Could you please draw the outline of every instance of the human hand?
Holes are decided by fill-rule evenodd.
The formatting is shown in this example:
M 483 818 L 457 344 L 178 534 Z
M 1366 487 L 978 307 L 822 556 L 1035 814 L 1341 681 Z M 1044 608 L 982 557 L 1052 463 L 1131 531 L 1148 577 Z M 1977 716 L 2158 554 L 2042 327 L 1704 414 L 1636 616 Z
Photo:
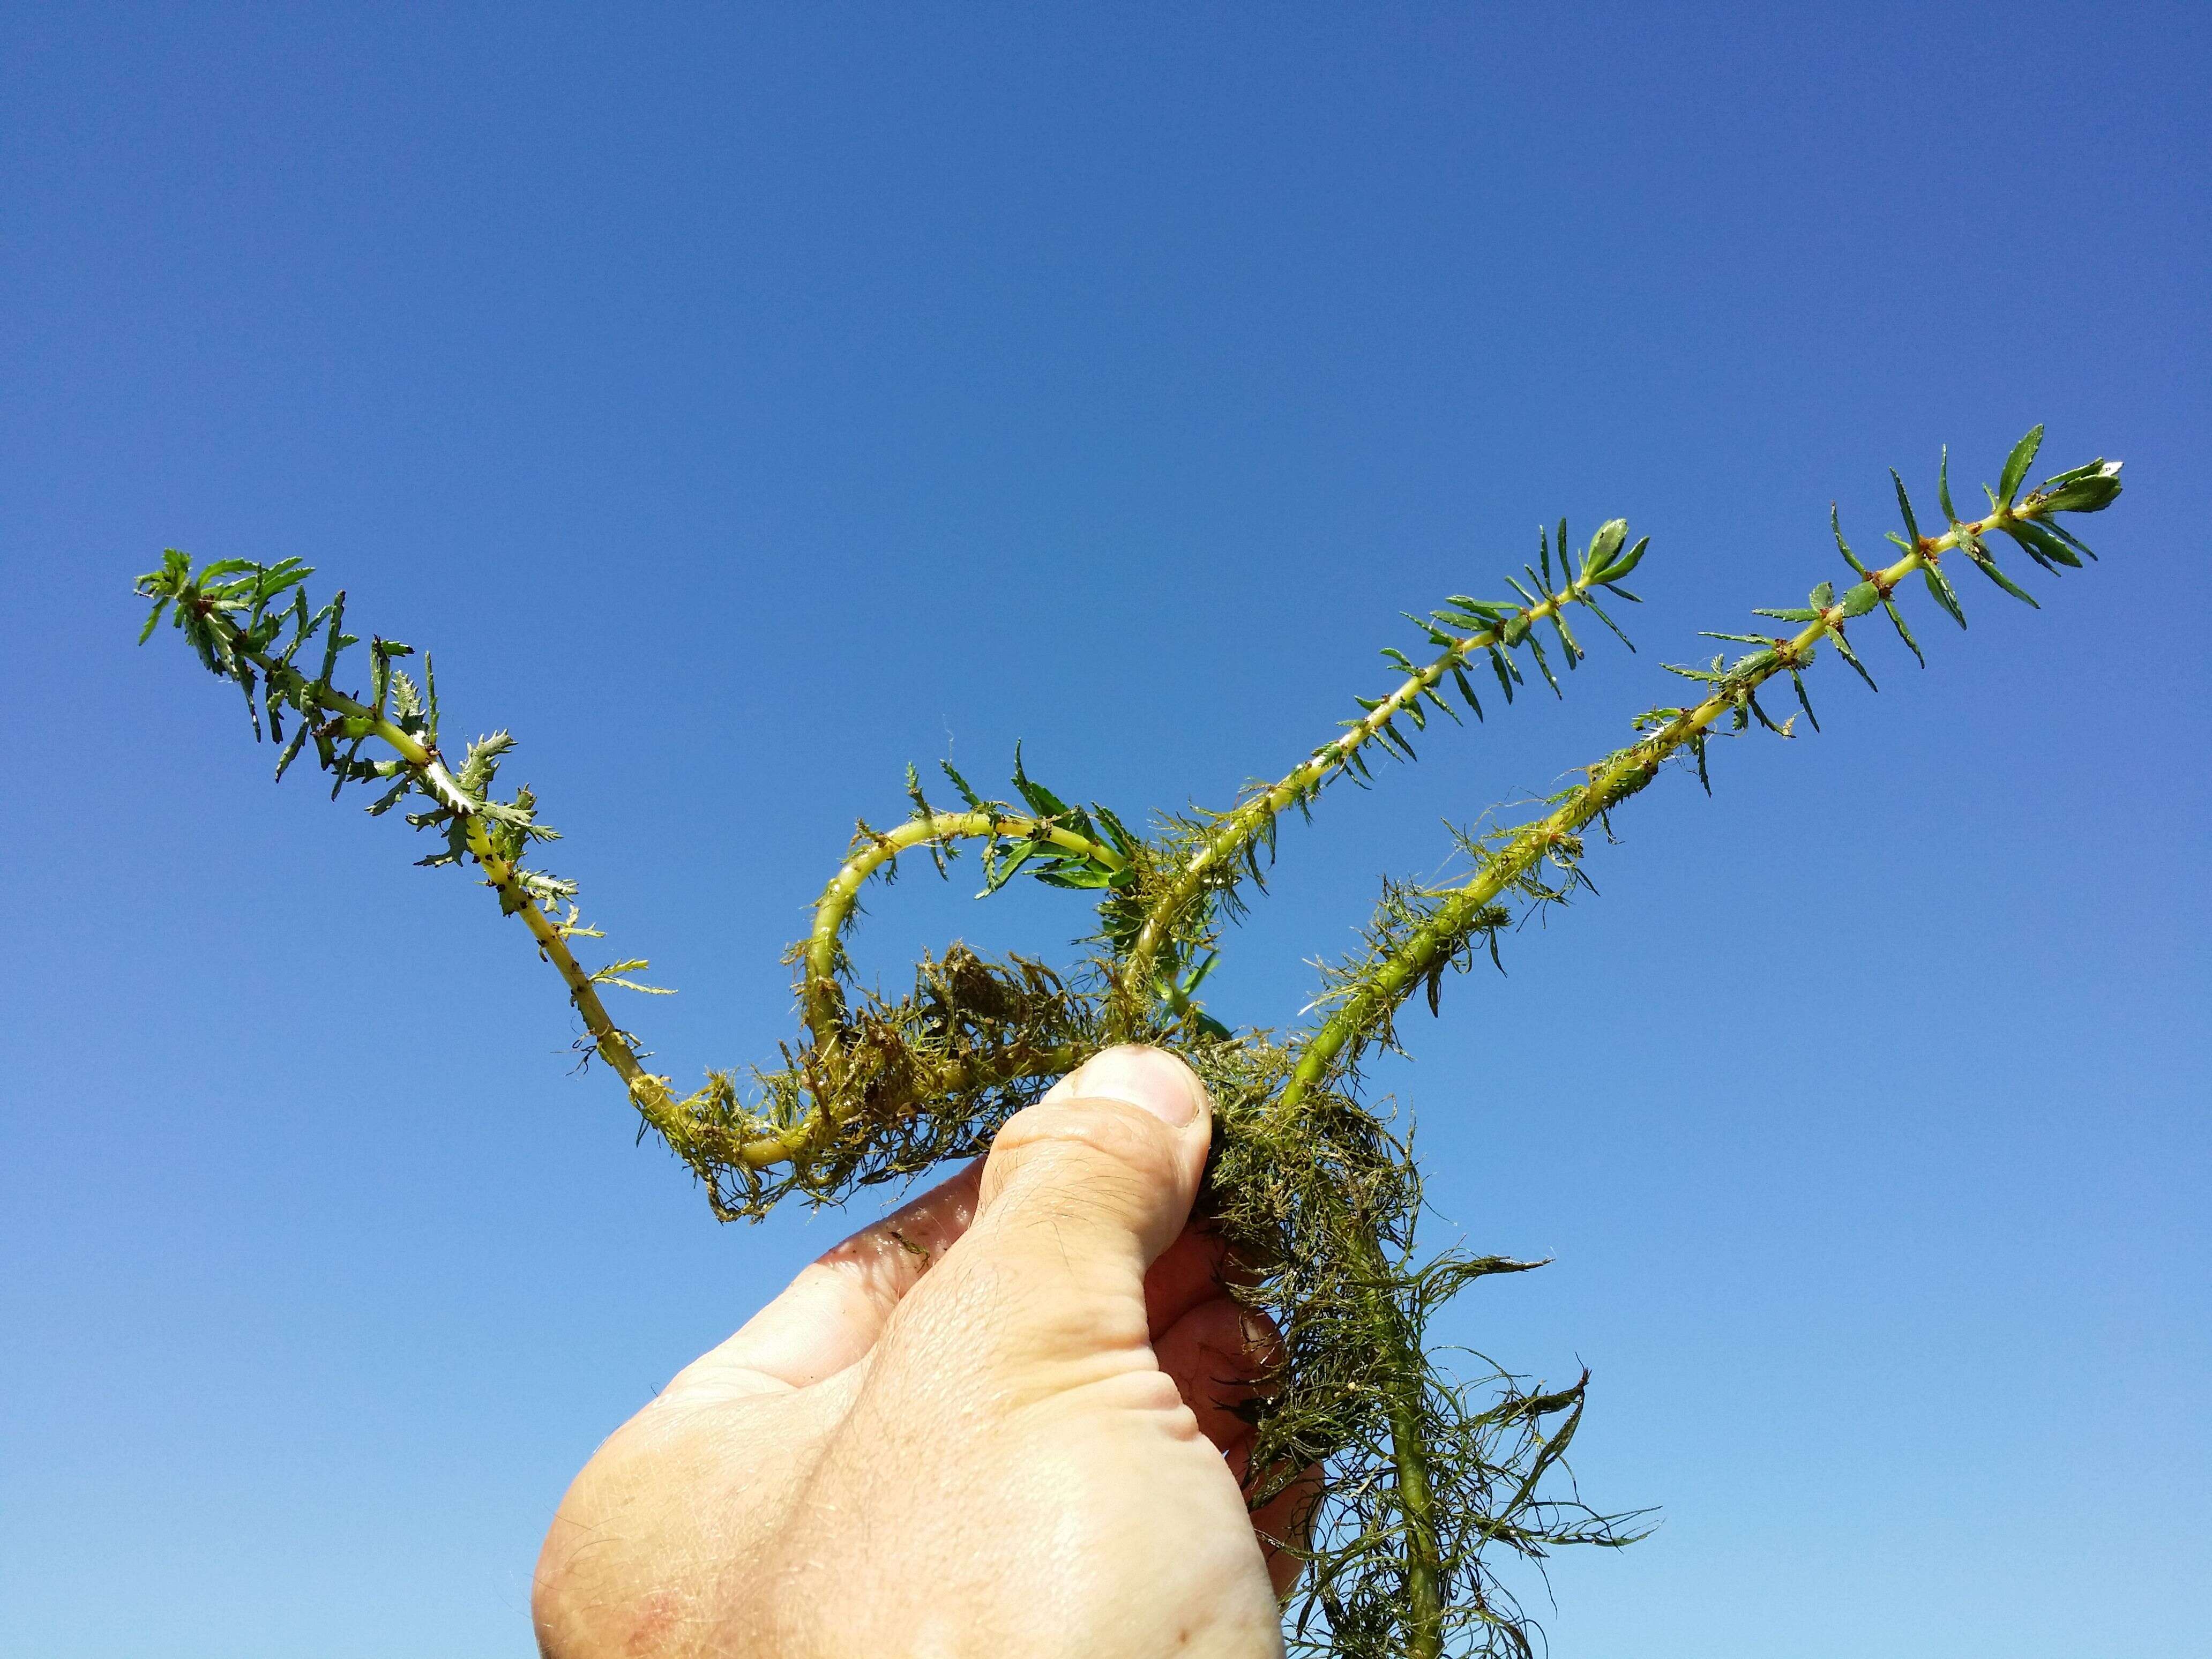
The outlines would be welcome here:
M 1273 1334 L 1222 1291 L 1223 1249 L 1212 1233 L 1187 1224 L 1209 1142 L 1212 1114 L 1201 1085 L 1177 1059 L 1127 1046 L 1103 1052 L 1002 1127 L 987 1158 L 828 1252 L 731 1339 L 692 1364 L 598 1450 L 561 1505 L 539 1562 L 533 1612 L 546 1659 L 702 1656 L 816 1659 L 973 1655 L 1147 1659 L 1170 1653 L 1238 1659 L 1280 1654 L 1278 1606 L 1299 1564 L 1269 1540 L 1293 1535 L 1304 1492 L 1297 1487 L 1249 1516 L 1243 1492 L 1251 1431 L 1237 1412 L 1268 1364 Z

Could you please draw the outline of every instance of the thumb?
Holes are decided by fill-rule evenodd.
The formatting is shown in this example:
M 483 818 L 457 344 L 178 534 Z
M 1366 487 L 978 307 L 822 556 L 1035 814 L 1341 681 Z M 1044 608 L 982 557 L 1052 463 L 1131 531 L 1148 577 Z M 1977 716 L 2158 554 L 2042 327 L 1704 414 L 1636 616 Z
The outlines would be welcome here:
M 1049 1229 L 1064 1249 L 1133 1259 L 1140 1273 L 1182 1231 L 1195 1198 L 1210 1140 L 1211 1108 L 1204 1086 L 1186 1064 L 1164 1050 L 1126 1044 L 1104 1050 L 1058 1083 L 1038 1103 L 1016 1115 L 999 1131 L 981 1175 L 975 1222 L 1012 1235 L 1034 1226 Z
M 1125 1045 L 1103 1051 L 1002 1127 L 984 1164 L 972 1225 L 909 1299 L 906 1328 L 908 1342 L 957 1344 L 972 1364 L 1021 1365 L 1109 1350 L 1142 1350 L 1146 1339 L 1144 1273 L 1183 1229 L 1196 1194 L 1211 1136 L 1211 1106 L 1202 1085 L 1182 1062 L 1161 1050 Z

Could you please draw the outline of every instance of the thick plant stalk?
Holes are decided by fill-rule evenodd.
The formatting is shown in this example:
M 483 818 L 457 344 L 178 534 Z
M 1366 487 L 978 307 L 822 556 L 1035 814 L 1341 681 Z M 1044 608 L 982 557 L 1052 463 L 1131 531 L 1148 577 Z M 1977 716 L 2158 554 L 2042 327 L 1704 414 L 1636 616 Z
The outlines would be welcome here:
M 1386 1392 L 1396 1500 L 1403 1530 L 1402 1550 L 1408 1659 L 1438 1659 L 1443 1638 L 1443 1569 L 1426 1437 L 1421 1422 L 1425 1386 L 1425 1362 L 1386 1291 L 1377 1289 L 1376 1323 L 1385 1334 L 1377 1364 L 1378 1385 Z M 1380 1286 L 1387 1286 L 1390 1273 L 1379 1242 L 1370 1236 L 1362 1239 L 1367 1264 Z

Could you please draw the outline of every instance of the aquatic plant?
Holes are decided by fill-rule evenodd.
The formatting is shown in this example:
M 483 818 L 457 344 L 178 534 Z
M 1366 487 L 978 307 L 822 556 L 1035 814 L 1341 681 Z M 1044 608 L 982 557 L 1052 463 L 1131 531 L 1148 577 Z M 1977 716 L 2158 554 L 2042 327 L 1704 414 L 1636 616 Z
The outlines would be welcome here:
M 2022 492 L 2042 440 L 2039 426 L 2011 450 L 1982 517 L 1962 520 L 1940 471 L 1941 529 L 1924 533 L 1900 478 L 1896 559 L 1871 568 L 1830 524 L 1850 580 L 1815 585 L 1802 605 L 1757 611 L 1784 629 L 1708 635 L 1741 651 L 1680 666 L 1691 700 L 1638 714 L 1632 737 L 1522 820 L 1458 835 L 1451 878 L 1387 883 L 1358 951 L 1327 969 L 1304 1024 L 1231 1030 L 1200 998 L 1231 926 L 1264 883 L 1286 813 L 1309 815 L 1341 780 L 1371 785 L 1377 758 L 1410 759 L 1433 716 L 1480 720 L 1538 683 L 1555 693 L 1584 654 L 1577 623 L 1621 632 L 1605 603 L 1622 601 L 1650 544 L 1613 519 L 1572 553 L 1565 524 L 1547 530 L 1504 599 L 1457 594 L 1412 621 L 1423 656 L 1385 649 L 1397 682 L 1285 773 L 1224 808 L 1131 820 L 1099 804 L 1077 805 L 1028 775 L 1018 748 L 1006 796 L 989 799 L 946 763 L 941 784 L 907 771 L 908 816 L 886 829 L 861 823 L 793 951 L 800 1027 L 772 1062 L 680 1092 L 606 1008 L 606 991 L 651 992 L 641 957 L 584 966 L 575 945 L 604 936 L 582 921 L 574 885 L 533 861 L 555 836 L 527 787 L 501 794 L 497 776 L 514 744 L 504 730 L 447 750 L 434 671 L 409 645 L 372 635 L 361 690 L 343 594 L 311 606 L 303 562 L 223 559 L 198 568 L 173 549 L 137 586 L 153 604 L 141 641 L 167 615 L 210 671 L 240 687 L 256 734 L 282 745 L 278 778 L 311 748 L 336 797 L 357 786 L 434 841 L 423 865 L 471 866 L 560 976 L 585 1031 L 579 1046 L 615 1072 L 641 1120 L 697 1175 L 718 1217 L 757 1218 L 788 1197 L 826 1204 L 987 1148 L 997 1127 L 1102 1044 L 1134 1040 L 1173 1048 L 1206 1080 L 1218 1113 L 1205 1209 L 1243 1265 L 1237 1291 L 1281 1329 L 1284 1360 L 1255 1407 L 1254 1506 L 1319 1470 L 1305 1572 L 1285 1620 L 1292 1648 L 1351 1658 L 1532 1650 L 1531 1626 L 1493 1570 L 1500 1554 L 1539 1561 L 1566 1544 L 1618 1546 L 1638 1537 L 1634 1516 L 1606 1516 L 1581 1501 L 1563 1461 L 1584 1410 L 1588 1372 L 1553 1389 L 1503 1371 L 1457 1377 L 1432 1353 L 1425 1334 L 1438 1307 L 1476 1279 L 1540 1265 L 1450 1249 L 1425 1258 L 1415 1243 L 1422 1184 L 1407 1143 L 1363 1096 L 1362 1062 L 1398 1044 L 1397 1014 L 1417 995 L 1436 1012 L 1446 977 L 1499 952 L 1504 933 L 1584 888 L 1592 836 L 1674 761 L 1706 784 L 1714 737 L 1816 722 L 1804 682 L 1825 646 L 1873 687 L 1850 629 L 1879 609 L 1918 659 L 1899 594 L 1916 574 L 1939 611 L 1966 625 L 1953 574 L 1968 564 L 2014 598 L 2036 603 L 1996 562 L 1999 537 L 2051 574 L 2094 556 L 2060 516 L 2100 512 L 2120 493 L 2118 463 L 2092 460 Z M 1021 877 L 1091 896 L 1096 926 L 1073 961 L 988 960 L 957 944 L 916 964 L 911 990 L 891 995 L 859 984 L 846 948 L 862 889 L 919 856 L 944 873 L 963 845 L 977 854 L 986 896 Z M 1778 722 L 1760 700 L 1786 678 L 1798 710 Z M 1599 1016 L 1568 1009 L 1565 1024 L 1595 1027 Z

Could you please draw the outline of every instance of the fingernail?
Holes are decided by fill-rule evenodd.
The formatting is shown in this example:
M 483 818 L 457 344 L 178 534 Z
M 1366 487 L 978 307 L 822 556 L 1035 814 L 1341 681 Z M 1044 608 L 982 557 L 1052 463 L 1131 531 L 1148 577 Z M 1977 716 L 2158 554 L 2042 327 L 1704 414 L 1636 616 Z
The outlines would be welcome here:
M 1178 1128 L 1194 1120 L 1204 1094 L 1194 1075 L 1181 1061 L 1163 1051 L 1135 1045 L 1123 1045 L 1103 1050 L 1066 1079 L 1065 1086 L 1073 1097 L 1112 1099 L 1137 1106 Z

